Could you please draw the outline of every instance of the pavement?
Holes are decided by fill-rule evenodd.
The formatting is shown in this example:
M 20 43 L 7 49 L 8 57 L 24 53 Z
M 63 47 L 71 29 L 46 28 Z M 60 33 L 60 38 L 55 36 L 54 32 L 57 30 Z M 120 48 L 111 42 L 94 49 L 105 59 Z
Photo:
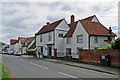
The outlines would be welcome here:
M 63 60 L 57 59 L 46 59 L 44 60 L 50 61 L 56 63 L 64 64 L 67 65 L 77 67 L 86 69 L 91 70 L 92 70 L 105 73 L 116 75 L 120 75 L 117 73 L 120 72 L 120 69 L 116 68 L 107 67 L 103 66 L 94 65 L 90 64 L 81 63 L 70 61 Z
M 65 63 L 70 63 L 69 64 L 72 62 L 61 61 L 54 59 L 38 59 L 34 57 L 30 56 L 24 56 L 26 55 L 20 56 L 6 55 L 2 55 L 2 61 L 6 68 L 10 71 L 11 75 L 13 75 L 14 78 L 57 78 L 57 80 L 60 78 L 62 78 L 61 80 L 63 80 L 63 78 L 69 78 L 72 80 L 74 79 L 85 80 L 86 77 L 87 79 L 88 80 L 88 78 L 106 78 L 108 79 L 106 80 L 111 80 L 107 78 L 111 78 L 118 78 L 118 75 L 116 74 L 112 74 L 96 71 L 83 68 L 77 67 L 70 65 L 65 65 Z M 64 63 L 60 63 L 60 62 L 64 62 Z M 99 80 L 103 80 L 105 79 L 101 79 Z M 73 63 L 76 64 L 78 63 Z M 95 79 L 90 79 L 93 80 Z

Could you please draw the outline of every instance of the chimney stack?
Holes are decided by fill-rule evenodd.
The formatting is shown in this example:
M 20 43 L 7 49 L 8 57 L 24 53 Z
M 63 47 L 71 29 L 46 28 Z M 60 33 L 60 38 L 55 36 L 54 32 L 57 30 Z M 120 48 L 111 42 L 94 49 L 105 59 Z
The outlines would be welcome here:
M 108 41 L 112 41 L 112 30 L 110 26 L 109 28 L 108 37 Z
M 46 25 L 49 25 L 50 23 L 51 22 L 46 22 Z
M 75 22 L 74 21 L 74 15 L 71 15 L 71 23 Z

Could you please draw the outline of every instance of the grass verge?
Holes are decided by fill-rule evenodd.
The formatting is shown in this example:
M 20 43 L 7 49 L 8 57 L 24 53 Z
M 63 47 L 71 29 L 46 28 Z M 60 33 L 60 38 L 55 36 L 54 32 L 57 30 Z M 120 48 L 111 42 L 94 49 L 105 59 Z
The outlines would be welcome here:
M 10 75 L 3 64 L 0 63 L 0 79 L 6 78 L 10 78 Z

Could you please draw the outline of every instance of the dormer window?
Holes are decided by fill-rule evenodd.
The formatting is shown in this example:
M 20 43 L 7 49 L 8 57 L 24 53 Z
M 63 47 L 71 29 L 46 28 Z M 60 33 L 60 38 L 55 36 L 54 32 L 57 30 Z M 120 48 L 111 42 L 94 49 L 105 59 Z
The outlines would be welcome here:
M 63 34 L 59 34 L 59 37 L 63 37 Z

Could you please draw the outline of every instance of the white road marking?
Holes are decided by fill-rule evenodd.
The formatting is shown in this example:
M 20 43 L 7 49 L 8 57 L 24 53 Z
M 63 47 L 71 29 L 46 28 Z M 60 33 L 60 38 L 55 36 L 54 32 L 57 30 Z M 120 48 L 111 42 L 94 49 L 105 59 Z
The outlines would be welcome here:
M 20 61 L 27 62 L 25 60 L 19 59 Z
M 48 67 L 43 66 L 30 62 L 28 63 L 38 66 L 43 68 L 48 69 Z
M 77 77 L 67 74 L 62 72 L 57 72 L 60 74 L 73 78 L 77 78 Z

